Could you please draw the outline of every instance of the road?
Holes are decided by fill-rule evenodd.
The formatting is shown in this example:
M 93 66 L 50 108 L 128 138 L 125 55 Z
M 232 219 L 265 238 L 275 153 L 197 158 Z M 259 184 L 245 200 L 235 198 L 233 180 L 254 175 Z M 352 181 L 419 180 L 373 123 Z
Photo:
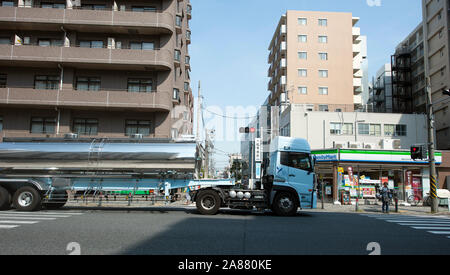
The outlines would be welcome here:
M 193 207 L 180 207 L 178 208 L 101 208 L 97 209 L 73 208 L 66 208 L 56 211 L 44 211 L 32 213 L 21 213 L 13 210 L 0 212 L 0 254 L 67 254 L 79 252 L 84 255 L 95 254 L 132 254 L 223 255 L 285 255 L 331 255 L 368 255 L 373 250 L 368 250 L 368 244 L 378 243 L 381 255 L 404 254 L 450 254 L 450 218 L 392 215 L 361 213 L 300 212 L 296 217 L 277 217 L 269 213 L 255 213 L 226 210 L 215 216 L 200 216 Z

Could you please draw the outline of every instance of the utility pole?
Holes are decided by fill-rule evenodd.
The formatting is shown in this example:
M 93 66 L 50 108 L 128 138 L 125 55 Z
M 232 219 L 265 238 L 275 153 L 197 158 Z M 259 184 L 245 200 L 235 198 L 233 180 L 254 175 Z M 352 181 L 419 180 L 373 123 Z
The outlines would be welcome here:
M 431 88 L 430 77 L 426 77 L 427 87 L 426 86 L 427 92 L 427 109 L 428 131 L 428 144 L 429 158 L 430 180 L 430 185 L 431 207 L 431 213 L 438 213 L 437 183 L 437 176 L 435 160 L 435 150 L 434 125 L 432 97 Z M 427 59 L 427 57 L 424 58 Z
M 197 110 L 197 126 L 196 135 L 197 141 L 199 144 L 200 140 L 200 130 L 201 112 L 202 112 L 201 108 L 202 104 L 201 91 L 201 82 L 199 81 L 198 87 Z
M 433 110 L 432 93 L 429 65 L 429 56 L 428 58 L 429 51 L 428 36 L 429 38 L 428 28 L 427 24 L 423 24 L 424 44 L 424 66 L 426 86 L 427 105 L 428 137 L 429 164 L 430 176 L 430 195 L 432 200 L 431 205 L 431 213 L 438 213 L 437 184 L 437 177 L 435 161 L 435 147 Z M 424 7 L 425 2 L 422 0 L 422 16 L 424 19 L 427 18 L 427 8 Z

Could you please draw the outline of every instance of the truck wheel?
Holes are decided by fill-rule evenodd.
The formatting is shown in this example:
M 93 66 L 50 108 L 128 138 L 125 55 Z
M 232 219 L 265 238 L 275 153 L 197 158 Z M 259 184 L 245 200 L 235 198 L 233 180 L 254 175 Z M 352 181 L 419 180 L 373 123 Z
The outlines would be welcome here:
M 43 206 L 47 209 L 51 209 L 53 210 L 58 209 L 62 207 L 66 204 L 68 200 L 68 196 L 66 191 L 62 191 L 58 192 L 54 192 L 53 195 L 55 195 L 55 198 L 51 199 L 47 202 L 43 203 Z
M 35 211 L 40 210 L 41 206 L 41 194 L 35 188 L 27 186 L 25 186 L 16 191 L 13 197 L 13 206 L 19 211 Z
M 280 192 L 274 199 L 272 208 L 276 215 L 281 216 L 294 216 L 297 212 L 298 207 L 299 207 L 292 193 L 284 192 Z
M 0 210 L 7 210 L 10 208 L 11 204 L 11 196 L 9 192 L 4 188 L 0 186 Z
M 205 190 L 200 193 L 197 197 L 196 204 L 196 206 L 199 212 L 204 215 L 213 215 L 217 214 L 220 208 L 221 204 L 221 203 L 219 195 L 215 191 L 211 190 Z

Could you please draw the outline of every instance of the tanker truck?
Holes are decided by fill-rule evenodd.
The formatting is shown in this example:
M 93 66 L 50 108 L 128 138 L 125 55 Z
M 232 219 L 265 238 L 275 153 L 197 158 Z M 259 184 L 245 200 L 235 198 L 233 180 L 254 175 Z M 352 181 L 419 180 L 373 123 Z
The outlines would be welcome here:
M 37 211 L 44 207 L 48 209 L 62 208 L 68 200 L 85 201 L 90 199 L 99 203 L 123 198 L 129 204 L 138 198 L 142 200 L 161 198 L 167 204 L 174 200 L 174 190 L 188 189 L 199 212 L 205 215 L 216 215 L 221 208 L 271 210 L 280 216 L 290 216 L 297 213 L 298 208 L 314 208 L 316 204 L 314 181 L 314 163 L 308 143 L 301 139 L 278 137 L 272 142 L 270 156 L 266 161 L 265 172 L 259 189 L 246 189 L 237 185 L 233 179 L 198 179 L 197 175 L 201 169 L 202 157 L 200 146 L 194 141 L 111 139 L 5 138 L 0 145 L 0 210 L 6 210 L 12 207 L 19 211 Z

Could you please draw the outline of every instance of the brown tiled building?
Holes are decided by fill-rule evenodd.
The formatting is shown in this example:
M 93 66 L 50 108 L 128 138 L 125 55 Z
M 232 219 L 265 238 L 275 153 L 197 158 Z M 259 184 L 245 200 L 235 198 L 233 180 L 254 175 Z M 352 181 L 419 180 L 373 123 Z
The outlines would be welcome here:
M 175 138 L 183 134 L 192 134 L 193 108 L 193 98 L 190 86 L 190 58 L 188 48 L 191 39 L 189 25 L 192 10 L 189 0 L 101 0 L 95 1 L 81 0 L 0 0 L 0 137 L 61 137 L 72 132 L 82 137 L 98 137 L 123 138 L 137 133 L 149 138 Z

